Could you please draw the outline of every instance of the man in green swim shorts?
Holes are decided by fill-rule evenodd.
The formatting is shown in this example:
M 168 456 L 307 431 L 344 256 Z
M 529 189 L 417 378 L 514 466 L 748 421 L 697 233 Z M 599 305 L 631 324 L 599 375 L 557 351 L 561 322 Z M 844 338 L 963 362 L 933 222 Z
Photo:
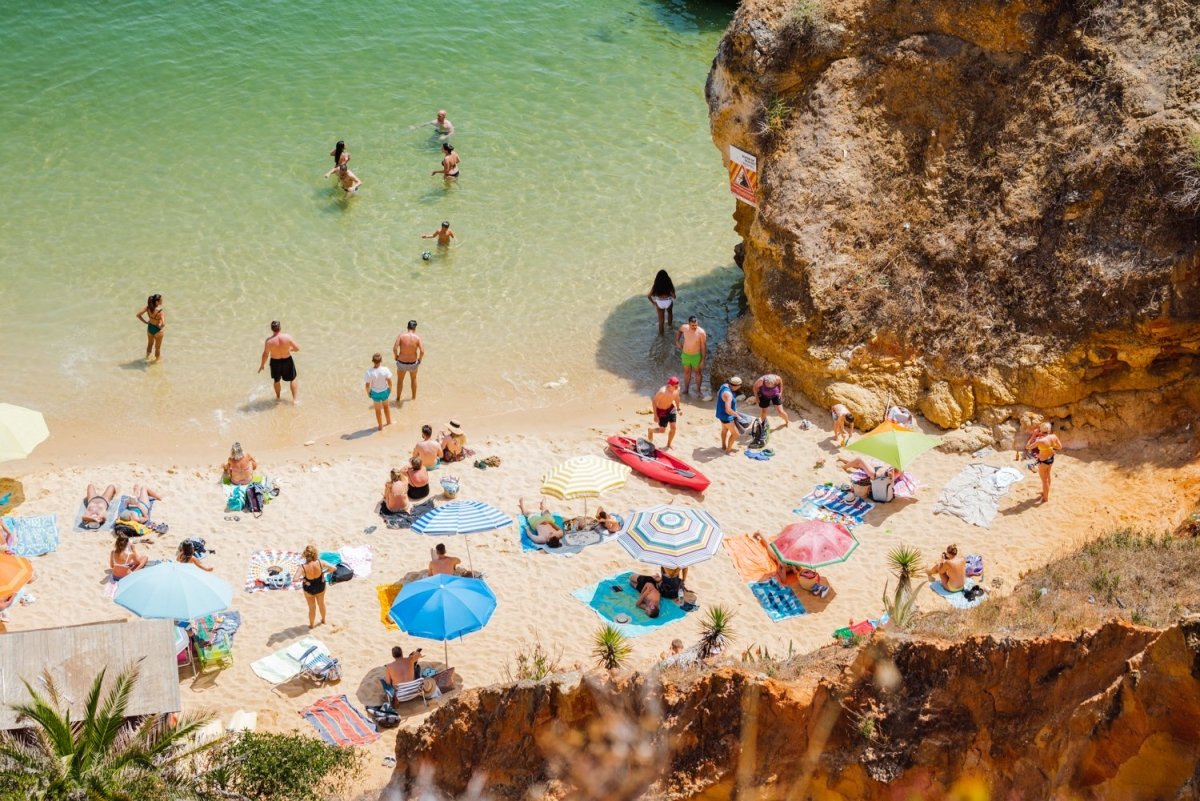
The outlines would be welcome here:
M 691 315 L 687 323 L 680 328 L 676 338 L 676 346 L 681 349 L 681 361 L 683 369 L 682 394 L 688 394 L 692 376 L 694 371 L 697 395 L 703 395 L 701 387 L 701 380 L 706 352 L 707 334 L 698 324 L 697 316 Z

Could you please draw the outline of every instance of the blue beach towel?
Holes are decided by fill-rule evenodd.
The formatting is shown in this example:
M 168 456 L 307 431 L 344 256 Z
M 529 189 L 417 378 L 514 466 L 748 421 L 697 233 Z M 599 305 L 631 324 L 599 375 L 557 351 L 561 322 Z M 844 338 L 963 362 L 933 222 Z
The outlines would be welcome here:
M 596 584 L 581 588 L 571 593 L 573 597 L 592 608 L 604 622 L 612 625 L 628 637 L 641 636 L 684 617 L 686 613 L 673 601 L 663 599 L 660 605 L 660 614 L 658 618 L 651 618 L 635 605 L 639 595 L 629 583 L 632 572 L 625 572 L 618 575 L 604 579 Z M 619 614 L 629 615 L 630 623 L 618 623 L 615 618 Z M 621 592 L 614 591 L 613 586 L 621 587 Z
M 565 542 L 561 548 L 552 548 L 547 545 L 541 545 L 530 539 L 531 530 L 526 516 L 518 514 L 520 540 L 523 551 L 534 551 L 543 550 L 549 553 L 559 555 L 570 555 L 578 553 L 583 549 L 584 545 L 570 545 Z M 564 518 L 559 514 L 553 514 L 554 522 L 561 528 L 564 524 Z
M 969 602 L 962 591 L 952 592 L 945 588 L 940 581 L 935 580 L 929 584 L 930 589 L 945 600 L 952 606 L 958 609 L 971 609 L 982 603 L 987 597 L 986 593 Z M 964 590 L 974 587 L 976 583 L 969 578 L 964 585 Z
M 776 578 L 772 577 L 766 580 L 748 584 L 751 591 L 771 620 L 775 622 L 805 614 L 806 610 L 802 603 L 791 588 L 780 584 Z
M 850 518 L 858 524 L 863 523 L 866 514 L 874 508 L 874 504 L 851 493 L 843 493 L 835 488 L 827 485 L 817 485 L 814 490 L 803 498 L 799 507 L 792 512 L 813 519 L 814 508 L 821 509 Z
M 55 514 L 26 517 L 5 517 L 4 522 L 13 535 L 13 543 L 10 549 L 13 554 L 24 557 L 39 556 L 56 550 L 59 543 Z

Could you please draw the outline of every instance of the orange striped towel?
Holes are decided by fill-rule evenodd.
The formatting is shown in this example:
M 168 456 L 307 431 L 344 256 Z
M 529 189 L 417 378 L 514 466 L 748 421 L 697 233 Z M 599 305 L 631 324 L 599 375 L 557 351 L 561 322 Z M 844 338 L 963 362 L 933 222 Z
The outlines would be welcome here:
M 381 621 L 388 630 L 398 630 L 398 626 L 389 618 L 389 611 L 397 595 L 404 585 L 400 583 L 385 585 L 377 585 L 376 589 L 380 610 L 380 617 Z
M 762 541 L 752 535 L 742 535 L 724 536 L 723 543 L 735 567 L 744 580 L 750 582 L 757 582 L 776 572 L 777 565 L 772 559 L 766 546 Z

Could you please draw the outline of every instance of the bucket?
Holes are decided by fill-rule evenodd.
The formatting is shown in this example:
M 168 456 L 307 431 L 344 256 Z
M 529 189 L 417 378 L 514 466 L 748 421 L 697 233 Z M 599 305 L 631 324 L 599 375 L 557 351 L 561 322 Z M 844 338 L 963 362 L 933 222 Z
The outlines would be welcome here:
M 440 483 L 443 489 L 444 497 L 451 500 L 457 497 L 460 487 L 459 479 L 451 476 L 441 479 Z

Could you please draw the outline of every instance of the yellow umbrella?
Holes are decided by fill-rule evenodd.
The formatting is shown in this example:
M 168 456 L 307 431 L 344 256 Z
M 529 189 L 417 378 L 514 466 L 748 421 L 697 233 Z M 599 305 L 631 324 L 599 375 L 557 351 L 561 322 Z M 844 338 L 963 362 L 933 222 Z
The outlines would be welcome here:
M 542 493 L 564 500 L 599 497 L 601 493 L 624 485 L 632 470 L 626 466 L 614 461 L 593 456 L 587 455 L 572 458 L 556 467 L 543 477 Z
M 24 458 L 30 454 L 37 445 L 48 437 L 49 433 L 43 417 L 39 412 L 12 404 L 0 403 L 0 462 Z

